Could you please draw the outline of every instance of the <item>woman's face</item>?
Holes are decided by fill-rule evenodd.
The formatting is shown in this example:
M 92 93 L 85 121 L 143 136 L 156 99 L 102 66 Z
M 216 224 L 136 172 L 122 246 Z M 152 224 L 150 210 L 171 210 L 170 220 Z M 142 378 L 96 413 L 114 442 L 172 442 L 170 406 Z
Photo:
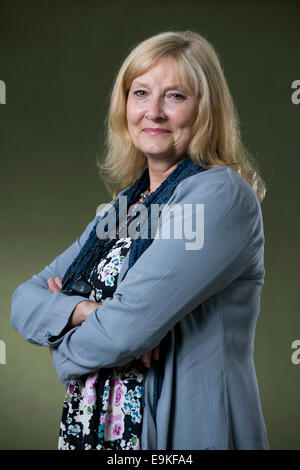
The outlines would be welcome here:
M 189 94 L 178 74 L 176 60 L 170 57 L 160 59 L 145 73 L 135 78 L 129 90 L 127 102 L 127 118 L 128 128 L 133 144 L 148 157 L 157 157 L 173 161 L 185 156 L 191 139 L 192 128 L 197 116 L 199 98 L 197 96 Z

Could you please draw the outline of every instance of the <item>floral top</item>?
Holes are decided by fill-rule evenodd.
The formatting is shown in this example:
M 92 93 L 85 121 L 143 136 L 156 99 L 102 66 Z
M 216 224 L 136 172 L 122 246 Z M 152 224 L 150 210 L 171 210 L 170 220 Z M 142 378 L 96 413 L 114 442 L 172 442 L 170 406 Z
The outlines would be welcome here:
M 140 360 L 136 359 L 122 367 L 104 368 L 96 373 L 86 375 L 76 379 L 71 379 L 68 383 L 65 396 L 58 445 L 58 450 L 136 450 L 141 449 L 140 445 L 142 421 L 142 385 L 145 368 Z M 112 296 L 117 286 L 117 279 L 126 255 L 132 243 L 131 237 L 117 239 L 107 254 L 92 271 L 88 280 L 93 287 L 89 299 L 98 302 Z

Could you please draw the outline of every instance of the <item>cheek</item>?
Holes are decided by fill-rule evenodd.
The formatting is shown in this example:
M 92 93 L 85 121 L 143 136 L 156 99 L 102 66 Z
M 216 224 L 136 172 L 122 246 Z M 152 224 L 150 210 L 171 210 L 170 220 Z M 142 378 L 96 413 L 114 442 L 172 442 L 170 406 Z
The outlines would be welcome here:
M 197 116 L 197 109 L 194 108 L 194 107 L 186 110 L 184 114 L 183 112 L 183 119 L 185 122 L 187 127 L 192 127 L 194 123 Z
M 181 129 L 187 130 L 192 127 L 195 121 L 197 114 L 197 113 L 193 107 L 192 110 L 189 106 L 188 108 L 184 108 L 178 109 L 173 112 L 170 112 L 169 115 L 172 120 L 174 125 L 178 130 Z
M 140 109 L 135 105 L 134 106 L 130 100 L 128 100 L 127 105 L 127 117 L 128 125 L 135 125 L 139 123 L 139 122 L 142 118 L 142 113 Z

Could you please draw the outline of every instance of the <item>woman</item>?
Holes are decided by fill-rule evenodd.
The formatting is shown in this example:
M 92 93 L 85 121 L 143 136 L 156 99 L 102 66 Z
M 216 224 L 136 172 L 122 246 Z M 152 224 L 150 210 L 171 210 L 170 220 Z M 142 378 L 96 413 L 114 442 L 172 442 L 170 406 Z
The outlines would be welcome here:
M 235 110 L 217 54 L 207 40 L 193 31 L 161 33 L 138 44 L 125 59 L 116 78 L 111 96 L 107 132 L 107 156 L 99 167 L 107 182 L 114 184 L 113 200 L 90 222 L 82 235 L 63 253 L 41 272 L 17 288 L 12 299 L 11 323 L 29 342 L 50 347 L 59 377 L 67 386 L 60 430 L 59 449 L 268 449 L 269 445 L 261 406 L 253 358 L 255 329 L 264 279 L 264 235 L 260 203 L 264 198 L 265 186 L 241 141 Z M 152 218 L 152 208 L 163 209 Z M 172 217 L 174 234 L 169 231 Z M 192 227 L 196 216 L 196 232 Z

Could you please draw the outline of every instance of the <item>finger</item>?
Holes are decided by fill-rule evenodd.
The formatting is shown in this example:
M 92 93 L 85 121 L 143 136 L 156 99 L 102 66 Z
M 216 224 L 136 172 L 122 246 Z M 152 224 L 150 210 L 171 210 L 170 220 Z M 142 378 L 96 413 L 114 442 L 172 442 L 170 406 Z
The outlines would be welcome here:
M 56 284 L 55 280 L 53 278 L 49 278 L 47 281 L 49 288 L 50 291 L 56 293 L 54 292 L 59 292 L 60 290 L 58 286 Z
M 62 281 L 60 277 L 55 277 L 55 281 L 57 285 L 59 288 L 60 290 L 62 287 Z
M 47 281 L 48 289 L 50 291 L 52 291 L 53 285 L 53 278 L 49 278 Z
M 151 365 L 151 352 L 152 354 L 151 350 L 150 352 L 141 356 L 141 360 L 146 367 L 150 367 Z
M 141 362 L 146 366 L 148 360 L 147 359 L 147 355 L 142 355 L 140 358 Z
M 153 349 L 153 359 L 155 360 L 159 360 L 160 350 L 160 345 L 157 346 L 157 347 Z
M 147 356 L 146 354 L 147 358 L 146 361 L 147 367 L 150 367 L 151 366 L 152 356 L 152 349 L 148 354 L 147 352 Z

